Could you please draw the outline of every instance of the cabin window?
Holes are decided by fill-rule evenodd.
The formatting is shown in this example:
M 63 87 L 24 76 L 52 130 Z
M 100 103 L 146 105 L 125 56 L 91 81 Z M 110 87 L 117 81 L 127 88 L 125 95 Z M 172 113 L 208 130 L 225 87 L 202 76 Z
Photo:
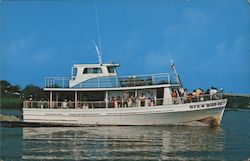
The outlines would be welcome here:
M 83 73 L 84 74 L 88 74 L 88 70 L 87 69 L 89 68 L 84 68 Z
M 102 72 L 101 68 L 93 68 L 93 73 L 96 73 L 94 74 L 98 73 L 102 73 Z
M 83 73 L 84 74 L 95 74 L 102 73 L 102 69 L 100 68 L 84 68 Z
M 108 72 L 111 73 L 115 73 L 115 67 L 108 67 Z
M 74 78 L 77 74 L 77 68 L 73 68 L 72 71 L 72 75 Z

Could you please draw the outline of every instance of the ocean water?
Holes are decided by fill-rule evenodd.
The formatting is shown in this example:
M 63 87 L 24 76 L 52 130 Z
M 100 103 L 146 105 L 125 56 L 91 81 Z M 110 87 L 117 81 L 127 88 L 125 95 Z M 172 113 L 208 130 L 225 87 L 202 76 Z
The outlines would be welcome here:
M 1 123 L 1 140 L 0 159 L 3 160 L 151 160 L 190 160 L 194 161 L 221 160 L 229 161 L 250 160 L 250 110 L 237 110 L 235 111 L 225 111 L 224 117 L 221 126 L 213 127 L 200 127 L 178 126 L 113 126 L 79 127 L 7 127 Z M 22 111 L 14 110 L 1 110 L 1 113 L 20 116 Z

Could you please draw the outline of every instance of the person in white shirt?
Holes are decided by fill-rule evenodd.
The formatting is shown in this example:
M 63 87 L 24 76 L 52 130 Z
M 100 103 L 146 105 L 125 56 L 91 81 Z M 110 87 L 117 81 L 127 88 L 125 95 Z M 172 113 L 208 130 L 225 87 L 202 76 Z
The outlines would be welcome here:
M 211 87 L 210 92 L 210 99 L 217 99 L 216 95 L 218 91 L 215 89 L 217 88 Z

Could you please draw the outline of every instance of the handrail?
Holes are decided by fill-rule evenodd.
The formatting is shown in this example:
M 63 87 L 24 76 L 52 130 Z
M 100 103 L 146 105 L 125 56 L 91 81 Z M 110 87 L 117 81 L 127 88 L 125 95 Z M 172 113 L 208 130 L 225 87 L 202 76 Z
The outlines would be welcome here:
M 198 102 L 202 102 L 210 100 L 214 100 L 223 99 L 223 93 L 219 92 L 213 95 L 209 94 L 204 94 L 196 96 L 192 95 L 184 97 L 185 96 L 180 97 L 172 98 L 174 104 L 182 104 L 187 103 Z
M 26 108 L 42 108 L 63 109 L 84 109 L 105 108 L 110 108 L 139 107 L 149 107 L 160 106 L 164 105 L 164 101 L 173 102 L 170 104 L 183 104 L 197 102 L 202 102 L 210 100 L 216 100 L 223 99 L 222 97 L 222 93 L 219 93 L 215 95 L 206 94 L 198 96 L 192 96 L 191 100 L 187 97 L 182 97 L 170 98 L 166 100 L 163 100 L 163 98 L 159 98 L 151 100 L 148 98 L 143 99 L 145 100 L 139 100 L 138 98 L 133 101 L 132 100 L 124 101 L 123 99 L 119 100 L 97 101 L 76 101 L 77 104 L 75 104 L 75 101 L 70 101 L 72 100 L 66 101 L 55 101 L 49 102 L 51 101 L 24 101 L 23 103 L 23 107 Z
M 45 88 L 69 88 L 69 82 L 73 80 L 76 85 L 75 87 L 86 88 L 90 88 L 111 87 L 126 87 L 137 86 L 148 85 L 163 84 L 178 83 L 176 79 L 177 76 L 175 74 L 163 73 L 158 73 L 160 74 L 155 74 L 127 76 L 121 76 L 109 77 L 103 76 L 101 77 L 91 78 L 83 82 L 81 81 L 77 81 L 71 77 L 45 77 Z
M 50 107 L 50 101 L 32 101 L 28 100 L 23 102 L 23 107 L 26 108 L 46 108 L 65 109 L 73 109 L 75 108 L 80 109 L 99 108 L 115 108 L 134 107 L 147 107 L 151 106 L 162 105 L 163 103 L 163 99 L 156 99 L 152 101 L 148 99 L 143 100 L 145 101 L 140 101 L 138 98 L 135 102 L 131 101 L 126 101 L 122 100 L 118 101 L 110 101 L 112 100 L 106 101 L 77 101 L 77 103 L 75 107 L 75 102 L 70 100 L 71 101 L 52 101 L 52 107 Z

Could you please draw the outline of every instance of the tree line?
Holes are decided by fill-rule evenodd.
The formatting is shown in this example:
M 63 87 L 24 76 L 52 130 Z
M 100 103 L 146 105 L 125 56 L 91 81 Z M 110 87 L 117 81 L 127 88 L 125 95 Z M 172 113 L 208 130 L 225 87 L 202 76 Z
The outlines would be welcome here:
M 22 100 L 27 100 L 31 98 L 34 100 L 37 100 L 48 99 L 48 94 L 43 91 L 43 89 L 37 86 L 32 84 L 28 85 L 23 89 L 18 85 L 13 85 L 7 81 L 5 80 L 0 80 L 1 95 L 0 93 L 1 98 L 18 98 Z

